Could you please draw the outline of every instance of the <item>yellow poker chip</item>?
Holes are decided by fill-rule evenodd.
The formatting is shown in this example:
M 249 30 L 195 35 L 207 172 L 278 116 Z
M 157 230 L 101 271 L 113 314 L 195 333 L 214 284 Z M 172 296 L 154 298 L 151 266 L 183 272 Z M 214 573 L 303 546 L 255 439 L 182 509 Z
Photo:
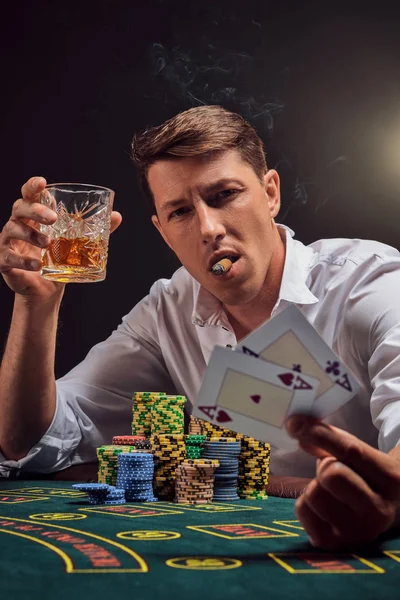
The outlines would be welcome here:
M 259 455 L 243 456 L 241 453 L 240 457 L 243 462 L 247 462 L 249 460 L 261 460 L 267 462 L 269 462 L 269 455 Z
M 269 465 L 251 464 L 253 465 L 247 465 L 244 467 L 242 467 L 243 472 L 259 471 L 267 471 L 265 470 L 269 469 Z
M 179 424 L 184 421 L 184 419 L 183 415 L 166 414 L 162 416 L 158 415 L 157 416 L 153 415 L 152 422 L 152 426 L 170 424 L 168 425 L 175 424 Z
M 163 441 L 159 439 L 152 436 L 151 441 L 151 445 L 155 447 L 162 448 L 166 448 L 170 449 L 171 448 L 182 447 L 185 445 L 184 444 L 183 440 L 176 439 L 178 440 L 175 441 L 166 439 L 168 440 Z M 182 435 L 180 434 L 175 434 L 178 435 Z
M 182 395 L 164 395 L 164 396 L 167 401 L 184 400 L 186 403 L 186 396 Z
M 151 446 L 155 448 L 160 449 L 172 450 L 178 448 L 182 448 L 184 447 L 184 443 L 180 442 L 172 443 L 167 442 L 163 444 L 157 441 L 156 443 L 152 438 L 151 442 Z
M 178 427 L 183 424 L 183 419 L 166 418 L 166 417 L 162 419 L 156 418 L 152 420 L 152 433 L 158 432 L 160 428 L 166 429 L 165 434 L 171 433 L 175 433 L 174 427 Z M 175 432 L 178 433 L 180 432 Z
M 238 441 L 233 437 L 218 437 L 212 436 L 209 441 L 212 442 L 221 442 L 232 443 Z
M 166 415 L 162 417 L 156 416 L 158 417 L 153 417 L 152 422 L 152 427 L 155 432 L 155 428 L 160 426 L 171 425 L 169 426 L 176 425 L 180 425 L 184 420 L 183 415 L 178 416 L 170 415 Z
M 250 464 L 253 462 L 255 462 L 259 464 L 269 464 L 269 457 L 249 457 L 242 460 L 243 465 L 244 464 Z
M 182 447 L 178 448 L 179 447 L 173 448 L 159 448 L 153 447 L 154 452 L 166 455 L 179 455 L 185 452 L 185 448 Z
M 159 439 L 164 442 L 171 440 L 173 441 L 178 440 L 184 440 L 184 438 L 183 434 L 162 434 L 160 435 L 156 434 L 151 438 L 158 439 Z
M 247 449 L 242 446 L 241 450 L 241 454 L 246 457 L 254 458 L 263 457 L 269 457 L 270 455 L 270 451 L 266 450 L 255 450 Z
M 246 486 L 246 487 L 239 486 L 239 488 L 238 488 L 241 492 L 246 494 L 255 493 L 266 492 L 265 487 L 258 486 L 257 488 L 253 487 L 250 487 Z
M 132 400 L 133 399 L 152 398 L 156 398 L 160 396 L 166 396 L 168 395 L 164 392 L 133 392 Z
M 162 450 L 157 448 L 153 448 L 154 453 L 158 455 L 167 457 L 168 456 L 179 456 L 184 454 L 185 452 L 186 451 L 182 448 L 183 449 L 166 450 Z
M 183 443 L 179 441 L 177 441 L 174 443 L 168 440 L 167 439 L 164 443 L 157 439 L 157 441 L 153 436 L 151 439 L 151 444 L 153 447 L 165 449 L 172 449 L 178 447 L 182 447 Z
M 269 444 L 257 443 L 247 443 L 243 440 L 242 439 L 242 444 L 243 448 L 247 449 L 260 450 L 270 450 L 270 448 Z
M 169 450 L 171 451 L 163 450 L 158 450 L 157 448 L 153 448 L 153 451 L 155 455 L 160 457 L 161 458 L 175 457 L 176 458 L 180 456 L 184 456 L 185 455 L 185 451 L 184 449 L 180 450 Z
M 239 486 L 239 487 L 243 488 L 250 487 L 248 488 L 253 488 L 261 485 L 265 485 L 266 481 L 268 481 L 268 477 L 267 479 L 263 479 L 259 478 L 261 479 L 252 480 L 246 479 L 242 480 L 238 480 Z
M 257 494 L 242 494 L 238 489 L 238 494 L 241 499 L 248 500 L 264 500 L 268 499 L 268 495 L 267 494 L 262 492 L 258 492 Z
M 173 455 L 163 454 L 156 452 L 154 454 L 157 458 L 159 460 L 163 462 L 170 460 L 172 461 L 170 462 L 175 462 L 179 459 L 181 459 L 185 458 L 185 454 L 183 453 L 175 454 Z
M 265 473 L 265 470 L 260 468 L 254 467 L 253 467 L 243 471 L 243 475 L 247 476 L 251 476 L 252 474 L 256 474 L 261 475 L 259 474 Z

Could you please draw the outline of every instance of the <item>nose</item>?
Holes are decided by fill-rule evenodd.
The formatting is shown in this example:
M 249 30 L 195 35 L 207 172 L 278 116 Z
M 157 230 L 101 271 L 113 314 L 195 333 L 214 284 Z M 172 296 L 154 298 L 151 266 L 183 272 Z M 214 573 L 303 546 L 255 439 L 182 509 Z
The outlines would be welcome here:
M 226 230 L 221 217 L 222 217 L 221 212 L 216 208 L 211 207 L 204 203 L 198 203 L 196 210 L 202 241 L 205 245 L 221 239 L 226 235 Z

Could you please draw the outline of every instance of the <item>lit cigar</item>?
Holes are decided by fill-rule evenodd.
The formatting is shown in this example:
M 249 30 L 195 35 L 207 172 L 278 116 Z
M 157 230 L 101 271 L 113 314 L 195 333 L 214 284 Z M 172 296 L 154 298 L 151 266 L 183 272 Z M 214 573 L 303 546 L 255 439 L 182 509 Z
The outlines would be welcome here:
M 212 266 L 211 271 L 216 275 L 221 275 L 225 273 L 230 270 L 233 264 L 233 262 L 228 258 L 223 258 Z

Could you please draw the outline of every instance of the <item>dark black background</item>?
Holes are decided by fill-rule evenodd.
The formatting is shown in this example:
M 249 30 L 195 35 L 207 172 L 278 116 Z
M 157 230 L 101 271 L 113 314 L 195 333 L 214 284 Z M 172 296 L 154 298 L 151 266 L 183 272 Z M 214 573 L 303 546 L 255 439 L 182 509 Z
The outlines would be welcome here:
M 291 226 L 305 243 L 324 237 L 368 237 L 399 247 L 400 135 L 400 15 L 395 2 L 237 1 L 148 0 L 141 2 L 110 0 L 60 2 L 39 0 L 2 4 L 0 26 L 1 62 L 1 183 L 0 220 L 4 224 L 25 180 L 34 175 L 43 175 L 49 181 L 78 181 L 111 187 L 116 191 L 115 208 L 123 214 L 123 224 L 111 239 L 107 281 L 95 285 L 68 285 L 61 310 L 56 369 L 58 377 L 83 358 L 92 345 L 106 337 L 158 277 L 170 277 L 178 263 L 151 223 L 149 206 L 140 194 L 130 154 L 132 133 L 147 126 L 156 125 L 177 112 L 202 103 L 217 103 L 242 113 L 256 127 L 266 146 L 268 166 L 278 169 L 282 186 L 281 221 Z M 0 344 L 4 345 L 12 311 L 13 294 L 1 280 Z

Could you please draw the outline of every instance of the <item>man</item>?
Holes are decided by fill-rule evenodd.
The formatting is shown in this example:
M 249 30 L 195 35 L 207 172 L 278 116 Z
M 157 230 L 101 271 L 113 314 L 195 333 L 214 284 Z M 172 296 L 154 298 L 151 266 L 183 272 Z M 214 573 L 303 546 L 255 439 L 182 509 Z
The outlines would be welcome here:
M 37 223 L 53 223 L 57 216 L 38 203 L 38 194 L 47 182 L 41 177 L 26 182 L 0 237 L 0 269 L 7 284 L 15 292 L 15 309 L 0 374 L 0 443 L 3 453 L 2 474 L 12 469 L 49 472 L 94 460 L 96 446 L 109 441 L 113 433 L 128 433 L 132 391 L 154 389 L 187 395 L 189 402 L 194 400 L 214 344 L 232 345 L 291 303 L 295 303 L 362 383 L 362 393 L 324 422 L 295 417 L 288 422 L 289 433 L 298 438 L 302 449 L 292 454 L 273 447 L 269 493 L 300 494 L 295 509 L 313 544 L 334 549 L 350 544 L 368 542 L 393 525 L 400 502 L 400 414 L 399 387 L 400 304 L 396 296 L 400 287 L 400 254 L 394 249 L 376 242 L 353 240 L 322 240 L 308 247 L 292 239 L 292 231 L 275 223 L 280 207 L 279 175 L 267 167 L 262 144 L 253 128 L 238 115 L 214 105 L 189 110 L 133 139 L 133 155 L 144 191 L 154 206 L 153 223 L 184 266 L 169 280 L 158 280 L 147 295 L 125 318 L 109 339 L 93 348 L 82 363 L 55 383 L 54 362 L 57 316 L 65 286 L 40 278 L 40 251 L 49 241 L 36 230 Z M 235 262 L 224 276 L 215 276 L 210 267 L 225 255 Z M 118 227 L 122 216 L 113 212 L 111 229 Z

